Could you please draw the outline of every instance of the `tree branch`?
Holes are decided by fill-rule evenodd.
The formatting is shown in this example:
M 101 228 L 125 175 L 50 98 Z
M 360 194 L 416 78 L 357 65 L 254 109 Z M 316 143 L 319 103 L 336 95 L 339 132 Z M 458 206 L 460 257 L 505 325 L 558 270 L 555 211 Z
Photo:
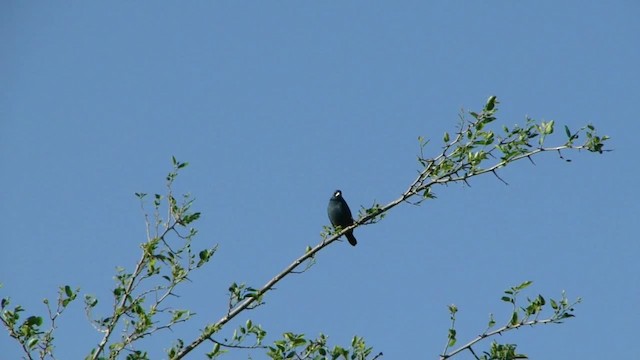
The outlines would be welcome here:
M 543 123 L 539 126 L 531 125 L 529 119 L 525 128 L 516 128 L 508 133 L 506 137 L 488 151 L 472 153 L 471 150 L 493 144 L 494 136 L 492 132 L 482 131 L 483 127 L 494 120 L 493 114 L 497 111 L 495 107 L 498 102 L 495 97 L 490 97 L 481 114 L 471 113 L 476 120 L 468 123 L 461 115 L 460 129 L 453 140 L 449 141 L 448 134 L 445 134 L 445 144 L 441 153 L 433 159 L 417 158 L 424 168 L 403 194 L 398 198 L 381 207 L 377 206 L 371 211 L 361 217 L 352 225 L 325 239 L 296 259 L 249 297 L 238 303 L 214 324 L 206 326 L 201 335 L 179 351 L 172 359 L 181 359 L 206 340 L 244 310 L 261 298 L 286 276 L 295 272 L 296 268 L 342 236 L 347 232 L 376 219 L 401 203 L 405 202 L 423 192 L 425 197 L 435 196 L 430 193 L 431 186 L 460 182 L 468 183 L 471 178 L 488 173 L 492 173 L 497 176 L 497 170 L 513 162 L 524 159 L 529 159 L 538 153 L 568 149 L 596 151 L 602 152 L 601 142 L 609 137 L 598 138 L 594 141 L 587 130 L 587 137 L 591 140 L 580 146 L 574 146 L 572 141 L 578 137 L 578 133 L 572 135 L 565 145 L 553 147 L 542 147 L 544 136 L 553 132 L 553 123 Z M 476 166 L 497 148 L 505 154 L 502 160 L 487 168 L 481 169 Z M 540 135 L 540 146 L 530 151 L 523 150 L 531 146 L 528 141 Z M 421 150 L 427 144 L 420 136 Z M 469 140 L 467 143 L 462 143 L 466 135 Z M 505 151 L 517 151 L 516 155 Z M 592 133 L 594 128 L 587 126 Z M 484 140 L 477 140 L 480 135 Z

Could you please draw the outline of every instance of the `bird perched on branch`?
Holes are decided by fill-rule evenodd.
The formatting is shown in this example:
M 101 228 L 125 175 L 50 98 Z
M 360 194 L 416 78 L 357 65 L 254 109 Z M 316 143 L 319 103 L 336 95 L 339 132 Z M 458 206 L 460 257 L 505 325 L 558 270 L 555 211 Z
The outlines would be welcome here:
M 346 202 L 342 196 L 341 190 L 336 190 L 330 200 L 328 206 L 328 216 L 333 226 L 338 227 L 345 228 L 354 224 L 351 212 Z M 353 234 L 353 230 L 349 230 L 345 235 L 352 246 L 356 246 L 357 241 Z

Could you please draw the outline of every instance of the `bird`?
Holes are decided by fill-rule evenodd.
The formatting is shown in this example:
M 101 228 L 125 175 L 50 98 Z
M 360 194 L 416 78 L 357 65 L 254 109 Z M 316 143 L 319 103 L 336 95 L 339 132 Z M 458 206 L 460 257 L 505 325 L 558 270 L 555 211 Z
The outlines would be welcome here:
M 354 221 L 350 210 L 347 203 L 342 196 L 342 190 L 336 190 L 333 194 L 329 201 L 328 208 L 328 216 L 331 223 L 335 227 L 345 228 L 354 224 Z M 353 234 L 353 230 L 348 230 L 345 234 L 349 243 L 353 246 L 356 246 L 357 241 Z

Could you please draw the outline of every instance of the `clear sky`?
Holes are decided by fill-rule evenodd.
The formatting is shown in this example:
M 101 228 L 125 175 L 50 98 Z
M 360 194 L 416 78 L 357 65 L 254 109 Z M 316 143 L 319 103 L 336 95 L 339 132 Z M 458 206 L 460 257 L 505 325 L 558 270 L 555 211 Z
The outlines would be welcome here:
M 500 172 L 508 186 L 489 176 L 471 181 L 471 188 L 457 185 L 435 190 L 439 198 L 420 207 L 406 205 L 392 210 L 381 224 L 357 228 L 358 247 L 338 241 L 320 254 L 317 265 L 303 275 L 288 277 L 266 299 L 267 305 L 239 317 L 223 335 L 250 318 L 268 331 L 270 341 L 286 331 L 329 335 L 331 344 L 348 345 L 352 335 L 362 336 L 388 359 L 436 358 L 444 347 L 449 321 L 446 305 L 458 305 L 458 335 L 461 343 L 481 333 L 491 312 L 502 322 L 510 310 L 500 299 L 503 290 L 528 279 L 535 282 L 528 295 L 583 297 L 575 318 L 560 326 L 521 329 L 498 340 L 517 343 L 533 359 L 624 359 L 632 355 L 640 318 L 638 215 L 638 105 L 640 98 L 640 3 L 633 1 L 554 1 L 256 2 L 207 1 L 189 2 L 58 2 L 4 1 L 0 7 L 0 212 L 3 249 L 0 256 L 0 295 L 44 315 L 43 298 L 54 298 L 58 286 L 69 284 L 97 297 L 107 310 L 115 266 L 133 267 L 146 234 L 135 192 L 162 193 L 172 154 L 191 165 L 178 178 L 177 191 L 193 193 L 201 217 L 196 247 L 220 245 L 213 262 L 182 288 L 178 306 L 191 308 L 199 314 L 192 322 L 145 343 L 153 358 L 162 358 L 172 338 L 193 339 L 199 327 L 224 315 L 228 285 L 235 281 L 259 287 L 318 240 L 322 226 L 327 224 L 326 205 L 334 189 L 341 189 L 354 212 L 362 205 L 395 200 L 417 174 L 418 135 L 434 139 L 425 154 L 434 155 L 444 131 L 454 132 L 460 109 L 479 110 L 490 95 L 497 95 L 501 102 L 497 125 L 523 124 L 526 115 L 575 129 L 590 122 L 611 138 L 609 154 L 565 153 L 574 161 L 567 163 L 550 153 Z M 56 350 L 60 359 L 82 359 L 101 336 L 87 323 L 80 300 L 60 319 Z M 20 351 L 7 335 L 0 335 L 0 359 L 15 359 Z M 259 350 L 229 354 L 228 359 L 265 358 Z M 202 358 L 207 345 L 191 358 Z

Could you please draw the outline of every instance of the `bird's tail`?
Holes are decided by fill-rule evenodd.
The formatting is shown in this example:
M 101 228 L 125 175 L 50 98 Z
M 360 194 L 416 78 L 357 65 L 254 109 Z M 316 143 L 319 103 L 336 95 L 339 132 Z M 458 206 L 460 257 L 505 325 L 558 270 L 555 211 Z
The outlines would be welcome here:
M 347 232 L 345 235 L 348 241 L 352 246 L 356 246 L 357 242 L 357 241 L 352 232 Z

